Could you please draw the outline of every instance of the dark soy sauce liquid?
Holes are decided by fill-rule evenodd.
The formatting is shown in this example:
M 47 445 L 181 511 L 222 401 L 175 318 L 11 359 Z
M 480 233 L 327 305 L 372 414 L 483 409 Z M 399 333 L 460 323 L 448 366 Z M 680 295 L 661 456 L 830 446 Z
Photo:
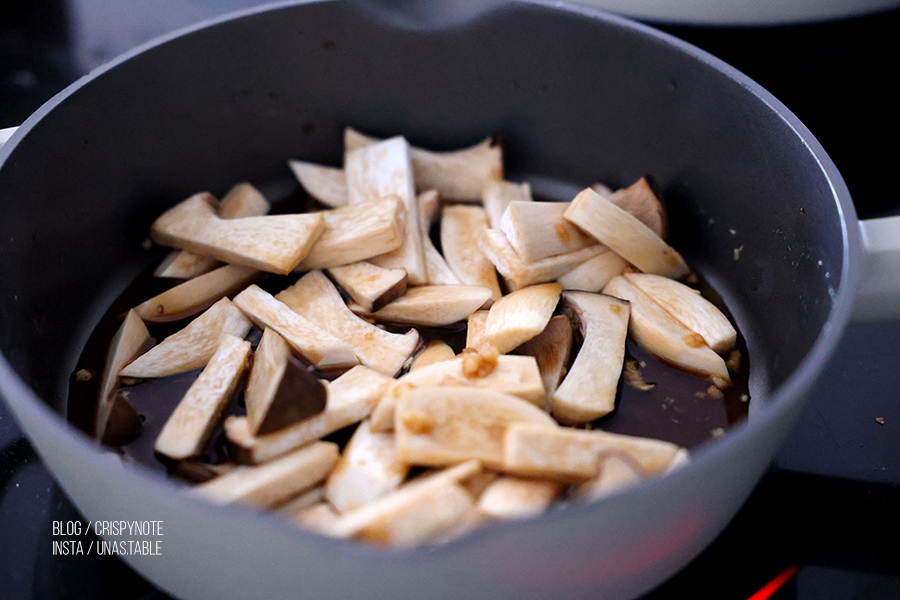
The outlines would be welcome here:
M 619 433 L 666 440 L 690 449 L 716 437 L 746 417 L 749 403 L 748 380 L 748 354 L 744 338 L 738 333 L 739 369 L 731 374 L 733 383 L 718 396 L 708 381 L 664 364 L 628 339 L 625 358 L 638 361 L 643 381 L 656 384 L 650 389 L 641 391 L 621 378 L 615 410 L 587 427 Z M 181 282 L 154 278 L 152 268 L 139 277 L 115 300 L 90 337 L 78 361 L 76 371 L 85 370 L 95 375 L 89 380 L 71 375 L 69 389 L 68 420 L 91 436 L 99 389 L 99 381 L 110 342 L 129 309 Z M 143 421 L 140 436 L 118 448 L 125 458 L 164 473 L 173 466 L 153 453 L 155 440 L 169 416 L 201 370 L 120 387 L 127 399 Z M 262 190 L 269 199 L 275 198 L 271 214 L 327 209 L 298 190 L 295 183 L 272 190 Z M 433 339 L 445 340 L 458 354 L 466 344 L 465 322 L 441 328 L 420 327 L 421 346 Z M 209 450 L 200 460 L 215 464 L 229 460 L 222 427 L 213 435 Z M 285 276 L 266 276 L 256 283 L 273 295 L 299 280 L 300 274 Z M 146 323 L 151 335 L 157 342 L 185 327 L 192 318 L 161 324 Z M 701 279 L 696 286 L 704 296 L 731 318 L 719 295 Z M 237 392 L 226 414 L 244 415 L 242 393 Z M 325 438 L 341 444 L 346 442 L 353 430 L 352 426 Z M 261 333 L 255 326 L 247 337 L 255 348 Z M 340 373 L 317 373 L 321 378 L 333 379 Z M 441 247 L 434 227 L 432 233 L 436 247 Z M 409 328 L 387 326 L 389 330 L 403 332 Z M 570 355 L 574 361 L 577 346 Z M 166 255 L 160 252 L 159 261 Z
M 747 388 L 747 352 L 743 337 L 738 335 L 738 346 L 741 356 L 738 372 L 732 374 L 733 383 L 718 396 L 709 381 L 668 366 L 629 340 L 626 349 L 626 359 L 638 360 L 643 381 L 656 385 L 646 390 L 638 389 L 621 378 L 615 411 L 587 426 L 618 433 L 662 439 L 690 449 L 712 439 L 746 416 L 749 399 Z M 105 315 L 89 340 L 79 360 L 77 369 L 86 369 L 97 374 L 91 381 L 79 381 L 73 376 L 70 387 L 69 421 L 90 434 L 96 408 L 99 380 L 109 343 L 128 309 L 175 284 L 154 278 L 151 270 L 137 279 L 116 301 Z M 165 422 L 201 370 L 121 386 L 121 390 L 143 421 L 141 435 L 119 448 L 125 458 L 163 472 L 172 466 L 154 454 L 153 445 Z M 461 323 L 443 328 L 418 328 L 423 344 L 435 339 L 446 341 L 458 354 L 465 345 L 465 325 Z M 216 464 L 229 459 L 221 427 L 213 435 L 209 451 L 200 460 Z M 148 330 L 157 341 L 185 327 L 191 319 L 159 324 L 148 323 Z M 288 276 L 273 276 L 256 283 L 273 294 L 296 282 L 300 275 Z M 226 414 L 244 415 L 242 394 L 237 392 Z M 708 287 L 700 286 L 705 296 L 723 309 L 721 301 Z M 261 334 L 255 326 L 247 337 L 255 347 Z M 348 439 L 348 432 L 339 432 L 328 438 L 340 443 Z M 332 380 L 338 373 L 318 374 Z
M 618 433 L 661 439 L 690 449 L 721 434 L 733 425 L 746 417 L 750 398 L 748 389 L 749 359 L 745 340 L 738 330 L 736 349 L 739 354 L 736 369 L 730 370 L 732 385 L 722 390 L 717 390 L 706 380 L 667 365 L 629 339 L 626 348 L 626 360 L 630 357 L 639 362 L 643 381 L 655 384 L 650 390 L 640 390 L 621 379 L 615 411 L 593 423 L 591 427 Z M 721 298 L 708 284 L 701 280 L 695 285 L 704 297 L 718 307 L 734 324 L 734 320 Z
M 91 436 L 96 412 L 100 378 L 110 343 L 130 308 L 180 283 L 174 280 L 162 280 L 153 276 L 154 267 L 141 275 L 127 288 L 104 315 L 89 339 L 79 359 L 76 371 L 83 370 L 95 374 L 91 380 L 81 382 L 74 374 L 70 379 L 68 410 L 68 420 Z M 141 463 L 155 470 L 165 471 L 172 466 L 166 459 L 154 454 L 154 444 L 166 421 L 202 369 L 195 370 L 160 378 L 140 381 L 130 385 L 120 385 L 120 391 L 142 419 L 141 433 L 137 437 L 118 448 L 125 459 Z M 187 326 L 197 315 L 185 319 L 163 323 L 144 322 L 151 336 L 157 343 Z M 228 460 L 222 426 L 213 433 L 210 448 L 200 461 L 215 464 Z M 295 283 L 298 276 L 264 276 L 256 284 L 273 294 Z M 225 415 L 245 415 L 242 392 L 247 374 L 226 410 Z M 262 332 L 254 325 L 246 337 L 255 350 Z M 319 373 L 320 378 L 333 378 L 337 375 Z

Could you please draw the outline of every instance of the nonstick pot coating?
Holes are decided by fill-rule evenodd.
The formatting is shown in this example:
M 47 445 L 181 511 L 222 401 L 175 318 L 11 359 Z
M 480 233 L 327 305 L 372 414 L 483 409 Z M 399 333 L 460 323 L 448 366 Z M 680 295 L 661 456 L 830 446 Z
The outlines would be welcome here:
M 342 130 L 347 124 L 374 135 L 404 134 L 412 144 L 437 149 L 465 146 L 494 133 L 503 139 L 510 179 L 525 173 L 557 178 L 582 187 L 598 181 L 617 186 L 652 173 L 668 205 L 673 245 L 723 293 L 750 345 L 753 397 L 762 405 L 790 379 L 830 324 L 848 272 L 843 211 L 853 215 L 843 184 L 815 141 L 781 105 L 733 70 L 687 46 L 618 19 L 538 5 L 505 6 L 463 28 L 416 33 L 371 22 L 339 3 L 325 2 L 250 13 L 237 20 L 222 21 L 135 53 L 96 73 L 41 109 L 23 128 L 25 135 L 3 150 L 0 171 L 0 351 L 18 376 L 54 409 L 63 413 L 67 382 L 85 339 L 113 297 L 160 254 L 143 246 L 153 217 L 198 189 L 220 194 L 237 181 L 289 183 L 288 158 L 340 165 Z M 697 552 L 741 502 L 730 497 L 708 513 L 711 525 L 697 524 L 698 535 L 669 538 Z M 742 457 L 734 493 L 742 498 L 775 451 L 767 447 L 763 459 Z M 687 559 L 683 556 L 655 568 L 637 584 L 618 584 L 617 591 L 644 589 Z M 776 446 L 788 424 L 753 434 Z M 794 416 L 813 369 L 794 388 Z
M 147 255 L 141 244 L 155 215 L 198 189 L 221 193 L 238 180 L 261 182 L 287 177 L 287 157 L 340 165 L 342 128 L 349 124 L 376 135 L 403 133 L 414 144 L 435 148 L 460 147 L 497 132 L 505 143 L 509 172 L 548 175 L 582 185 L 600 181 L 622 186 L 647 173 L 654 175 L 670 208 L 673 243 L 695 266 L 726 286 L 728 298 L 738 298 L 742 329 L 754 340 L 753 359 L 773 388 L 786 379 L 808 351 L 825 322 L 842 273 L 841 219 L 826 177 L 802 141 L 764 102 L 749 102 L 743 86 L 654 39 L 641 39 L 639 51 L 629 30 L 611 23 L 602 27 L 580 15 L 551 13 L 540 7 L 503 11 L 463 30 L 423 34 L 386 30 L 337 5 L 303 6 L 304 18 L 278 18 L 266 12 L 226 23 L 139 54 L 76 91 L 30 131 L 0 173 L 2 277 L 0 348 L 16 370 L 46 398 L 65 398 L 60 386 L 89 322 Z

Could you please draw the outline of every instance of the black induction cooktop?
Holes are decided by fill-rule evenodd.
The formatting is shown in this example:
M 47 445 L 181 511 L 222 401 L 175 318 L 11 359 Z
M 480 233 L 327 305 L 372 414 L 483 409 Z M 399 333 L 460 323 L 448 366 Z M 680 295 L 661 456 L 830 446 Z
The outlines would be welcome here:
M 851 325 L 824 372 L 803 414 L 777 458 L 735 519 L 707 550 L 673 578 L 645 596 L 645 600 L 700 598 L 767 600 L 900 599 L 900 563 L 895 556 L 900 533 L 900 322 Z M 890 176 L 898 153 L 892 148 L 900 133 L 900 119 L 892 83 L 900 56 L 900 10 L 813 24 L 767 27 L 657 26 L 716 55 L 758 81 L 791 109 L 817 137 L 843 174 L 861 218 L 900 213 L 900 199 Z M 18 125 L 47 99 L 89 69 L 146 39 L 223 10 L 254 4 L 252 0 L 212 3 L 193 0 L 101 4 L 87 0 L 15 0 L 0 3 L 0 128 Z M 53 555 L 53 521 L 77 521 L 79 515 L 38 458 L 4 406 L 0 402 L 0 599 L 157 599 L 168 598 L 114 557 Z

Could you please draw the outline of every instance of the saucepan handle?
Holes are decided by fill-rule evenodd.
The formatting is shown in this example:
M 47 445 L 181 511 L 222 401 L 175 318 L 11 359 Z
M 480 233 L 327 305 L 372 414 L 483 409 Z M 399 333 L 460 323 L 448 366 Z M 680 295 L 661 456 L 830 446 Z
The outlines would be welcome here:
M 882 321 L 900 318 L 900 215 L 859 221 L 863 251 L 861 273 L 852 319 L 857 322 Z

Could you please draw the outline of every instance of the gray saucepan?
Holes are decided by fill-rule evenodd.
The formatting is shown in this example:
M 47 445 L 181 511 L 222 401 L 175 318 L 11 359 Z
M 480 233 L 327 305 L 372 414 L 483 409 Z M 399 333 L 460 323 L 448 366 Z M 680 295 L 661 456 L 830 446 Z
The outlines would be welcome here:
M 647 27 L 594 10 L 548 1 L 493 3 L 489 11 L 446 22 L 392 19 L 381 9 L 361 11 L 342 2 L 288 2 L 209 22 L 144 46 L 77 81 L 30 117 L 0 151 L 0 391 L 51 471 L 88 520 L 163 520 L 161 554 L 124 559 L 165 591 L 184 598 L 632 598 L 660 583 L 691 560 L 724 528 L 757 482 L 799 415 L 809 389 L 850 319 L 861 279 L 867 287 L 856 314 L 875 319 L 896 310 L 895 221 L 859 223 L 839 172 L 809 131 L 776 99 L 734 69 L 689 45 Z M 439 149 L 465 146 L 495 132 L 504 140 L 510 179 L 527 174 L 586 185 L 597 180 L 620 186 L 652 172 L 669 207 L 673 245 L 722 293 L 747 341 L 751 366 L 751 416 L 720 439 L 699 448 L 688 467 L 600 503 L 557 510 L 535 519 L 491 527 L 440 547 L 407 551 L 382 551 L 318 537 L 248 510 L 212 506 L 179 492 L 173 484 L 106 451 L 65 422 L 68 379 L 87 337 L 111 301 L 152 259 L 143 243 L 155 215 L 201 188 L 220 194 L 236 181 L 286 182 L 288 157 L 339 165 L 346 124 L 376 135 L 403 133 L 414 145 Z

